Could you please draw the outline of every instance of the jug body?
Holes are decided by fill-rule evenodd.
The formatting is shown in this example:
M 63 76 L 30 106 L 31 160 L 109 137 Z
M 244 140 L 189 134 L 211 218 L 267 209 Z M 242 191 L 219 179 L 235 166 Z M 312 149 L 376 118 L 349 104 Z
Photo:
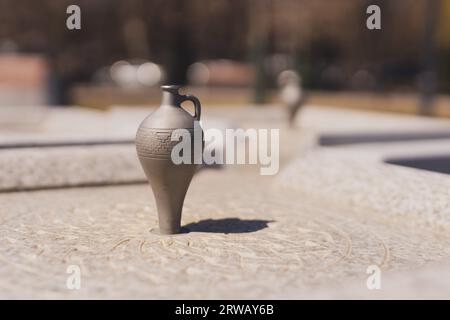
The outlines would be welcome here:
M 194 161 L 195 149 L 195 139 L 201 138 L 201 149 L 203 149 L 203 134 L 200 127 L 196 123 L 200 118 L 201 108 L 199 100 L 194 96 L 178 94 L 179 86 L 163 86 L 163 99 L 160 107 L 143 120 L 136 134 L 136 147 L 138 156 L 146 176 L 151 186 L 155 200 L 158 214 L 160 234 L 172 234 L 181 232 L 181 217 L 184 200 L 189 186 L 198 166 Z M 191 161 L 176 163 L 172 157 L 173 148 L 181 141 L 173 138 L 174 131 L 178 129 L 184 129 L 183 132 L 188 132 L 190 137 Z M 181 103 L 186 100 L 193 101 L 195 108 L 195 114 L 191 115 L 181 107 Z

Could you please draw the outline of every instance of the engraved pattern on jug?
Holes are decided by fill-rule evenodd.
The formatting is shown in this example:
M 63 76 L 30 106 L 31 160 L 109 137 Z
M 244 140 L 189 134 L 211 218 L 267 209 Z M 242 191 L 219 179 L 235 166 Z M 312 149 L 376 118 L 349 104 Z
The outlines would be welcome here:
M 171 159 L 171 154 L 173 147 L 182 140 L 178 140 L 172 141 L 171 138 L 172 132 L 176 129 L 157 129 L 141 127 L 138 131 L 136 137 L 136 148 L 139 156 L 142 156 L 148 158 L 167 159 Z M 191 131 L 191 137 L 193 137 L 194 129 L 185 129 Z

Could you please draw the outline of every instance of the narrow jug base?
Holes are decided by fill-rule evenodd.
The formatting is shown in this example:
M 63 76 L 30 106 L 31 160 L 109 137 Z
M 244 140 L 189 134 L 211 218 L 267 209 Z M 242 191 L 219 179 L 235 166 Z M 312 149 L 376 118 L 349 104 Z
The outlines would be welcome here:
M 172 233 L 163 232 L 163 234 L 160 230 L 160 228 L 156 227 L 151 229 L 150 228 L 150 233 L 157 235 L 161 235 L 162 236 L 166 235 L 167 236 L 176 235 L 180 235 L 189 233 L 191 231 L 187 228 L 183 227 L 180 228 L 178 232 Z

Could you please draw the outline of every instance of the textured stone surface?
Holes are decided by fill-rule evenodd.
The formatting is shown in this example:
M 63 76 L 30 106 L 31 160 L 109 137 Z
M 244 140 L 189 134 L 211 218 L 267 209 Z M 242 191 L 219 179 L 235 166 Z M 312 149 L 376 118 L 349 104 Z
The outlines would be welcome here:
M 139 167 L 133 143 L 138 125 L 151 111 L 152 107 L 131 108 L 117 107 L 107 112 L 75 108 L 41 110 L 43 115 L 41 120 L 28 127 L 14 128 L 8 126 L 0 128 L 0 146 L 53 144 L 70 145 L 66 146 L 39 148 L 0 148 L 0 190 L 28 189 L 84 185 L 94 185 L 112 183 L 130 183 L 143 180 L 144 176 Z M 280 128 L 280 162 L 283 167 L 293 159 L 307 151 L 315 148 L 318 137 L 321 133 L 395 132 L 403 130 L 421 132 L 431 132 L 450 128 L 449 121 L 424 118 L 342 110 L 320 107 L 306 107 L 298 119 L 299 130 L 286 128 L 285 115 L 281 107 L 241 107 L 231 108 L 216 106 L 208 109 L 206 105 L 203 115 L 203 129 L 214 128 L 222 130 L 229 128 Z M 376 152 L 377 148 L 362 148 L 357 157 Z M 423 152 L 429 149 L 428 144 L 422 144 L 414 151 Z M 110 145 L 100 145 L 103 141 Z M 88 146 L 75 144 L 93 144 Z
M 192 232 L 174 236 L 159 236 L 150 231 L 157 226 L 153 199 L 148 185 L 54 190 L 4 194 L 0 195 L 1 208 L 0 239 L 0 290 L 2 298 L 255 298 L 302 297 L 323 287 L 347 286 L 356 283 L 365 286 L 367 266 L 377 264 L 387 273 L 396 270 L 411 270 L 430 261 L 445 261 L 450 255 L 450 237 L 448 231 L 424 226 L 412 226 L 370 211 L 356 211 L 351 208 L 333 206 L 325 196 L 319 203 L 288 190 L 281 193 L 275 185 L 271 186 L 271 178 L 258 176 L 245 170 L 204 170 L 196 176 L 187 197 L 182 222 Z M 73 264 L 80 265 L 82 272 L 82 289 L 73 291 L 66 288 L 66 268 Z
M 426 152 L 433 155 L 447 145 L 450 146 L 450 142 L 446 141 L 442 142 L 400 144 L 396 144 L 385 147 L 381 145 L 366 147 L 328 148 L 309 150 L 296 160 L 289 164 L 285 170 L 278 176 L 278 185 L 295 190 L 300 196 L 310 198 L 323 199 L 326 195 L 328 202 L 362 211 L 370 210 L 389 219 L 400 219 L 408 223 L 424 223 L 435 226 L 450 226 L 450 176 L 433 172 L 382 163 L 380 158 L 393 155 L 398 156 L 422 155 Z
M 46 117 L 32 126 L 18 128 L 10 127 L 0 127 L 0 191 L 22 190 L 87 185 L 130 183 L 146 181 L 144 175 L 137 158 L 134 140 L 139 123 L 151 112 L 152 108 L 148 107 L 144 108 L 115 108 L 108 112 L 92 111 L 78 108 L 58 109 L 45 109 Z M 223 130 L 225 126 L 233 127 L 233 123 L 212 117 L 207 120 L 208 124 Z
M 157 223 L 153 197 L 149 186 L 142 184 L 0 193 L 0 298 L 11 298 L 310 298 L 449 298 L 448 274 L 450 262 L 449 202 L 450 178 L 446 175 L 382 164 L 380 160 L 387 155 L 402 155 L 439 151 L 446 141 L 346 147 L 318 148 L 315 143 L 319 132 L 354 132 L 400 128 L 445 126 L 448 122 L 396 117 L 349 112 L 345 123 L 345 111 L 317 110 L 306 109 L 301 120 L 301 129 L 293 130 L 282 127 L 283 112 L 274 108 L 234 110 L 216 109 L 214 118 L 228 121 L 226 126 L 280 128 L 282 172 L 277 176 L 258 176 L 258 167 L 232 167 L 220 170 L 204 169 L 195 176 L 186 199 L 182 222 L 191 232 L 174 236 L 161 236 L 154 233 Z M 55 184 L 72 186 L 89 182 L 133 182 L 143 177 L 133 145 L 102 146 L 8 150 L 0 150 L 1 182 L 13 181 L 10 185 L 23 186 Z M 382 291 L 369 291 L 366 287 L 368 265 L 378 265 L 382 271 Z M 68 290 L 66 268 L 77 264 L 81 269 L 81 290 Z M 58 121 L 46 124 L 48 132 L 64 132 Z M 130 131 L 135 116 L 125 112 L 116 119 L 128 118 Z M 93 136 L 95 123 L 92 119 L 92 126 L 88 140 Z M 20 159 L 22 167 L 15 166 Z M 378 120 L 367 125 L 370 119 Z
M 85 142 L 106 140 L 110 141 L 119 140 L 133 139 L 138 125 L 142 120 L 152 109 L 151 107 L 145 108 L 113 109 L 107 112 L 73 107 L 75 108 L 50 108 L 42 110 L 42 115 L 39 121 L 34 122 L 26 126 L 22 125 L 18 127 L 11 126 L 2 126 L 0 129 L 0 146 L 27 144 L 73 143 L 76 142 L 81 143 Z
M 64 147 L 42 148 L 8 149 L 0 151 L 0 190 L 6 191 L 71 186 L 144 182 L 145 178 L 136 154 L 136 149 L 134 145 L 129 145 Z
M 351 281 L 344 286 L 343 285 L 319 286 L 306 292 L 296 293 L 288 291 L 281 295 L 287 298 L 294 294 L 300 299 L 393 299 L 443 299 L 448 300 L 450 296 L 450 265 L 433 265 L 422 267 L 412 270 L 403 270 L 381 275 L 381 288 L 378 290 L 368 290 L 365 284 L 360 281 Z

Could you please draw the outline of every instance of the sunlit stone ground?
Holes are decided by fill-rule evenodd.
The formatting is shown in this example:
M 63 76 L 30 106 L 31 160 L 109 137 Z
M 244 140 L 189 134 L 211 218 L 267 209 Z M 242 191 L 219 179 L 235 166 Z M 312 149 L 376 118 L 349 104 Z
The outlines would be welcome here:
M 225 109 L 205 107 L 204 127 L 222 125 L 240 127 L 280 128 L 280 173 L 274 176 L 259 176 L 259 167 L 230 166 L 223 169 L 203 169 L 195 176 L 185 202 L 182 224 L 191 232 L 174 236 L 160 236 L 152 232 L 157 226 L 155 207 L 150 187 L 145 184 L 131 144 L 83 147 L 3 149 L 0 154 L 3 163 L 0 198 L 0 297 L 7 298 L 334 298 L 450 298 L 450 292 L 450 212 L 450 176 L 426 171 L 383 164 L 381 160 L 386 155 L 406 155 L 444 150 L 450 143 L 447 139 L 431 142 L 403 142 L 323 148 L 316 145 L 317 135 L 326 132 L 366 132 L 450 129 L 448 121 L 344 111 L 324 108 L 307 108 L 298 121 L 299 129 L 286 129 L 282 108 Z M 110 138 L 113 131 L 116 139 L 133 139 L 135 125 L 146 114 L 146 110 L 116 111 L 113 121 L 107 122 L 104 114 L 92 116 L 74 111 L 68 118 L 85 124 L 84 136 L 80 137 L 73 128 L 68 136 L 72 139 Z M 58 137 L 64 138 L 64 125 L 49 120 L 41 127 L 41 135 L 21 132 L 21 139 L 55 139 L 48 132 L 60 131 Z M 381 290 L 368 290 L 366 270 L 373 264 L 381 269 Z M 81 267 L 81 289 L 69 290 L 66 284 L 70 264 Z M 26 161 L 27 170 L 15 168 L 20 161 Z M 109 183 L 117 185 L 75 187 L 80 185 Z M 9 134 L 9 141 L 19 138 L 15 130 Z M 63 163 L 75 159 L 66 172 Z M 13 188 L 34 189 L 39 190 L 15 192 Z

